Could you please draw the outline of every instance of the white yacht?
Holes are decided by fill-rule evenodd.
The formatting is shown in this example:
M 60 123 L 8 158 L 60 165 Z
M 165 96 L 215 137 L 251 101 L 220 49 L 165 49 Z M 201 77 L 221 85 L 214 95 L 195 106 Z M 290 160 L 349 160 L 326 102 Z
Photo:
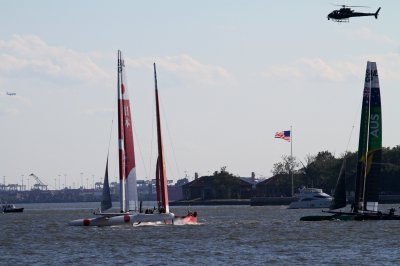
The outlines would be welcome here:
M 333 199 L 331 196 L 323 192 L 322 189 L 314 188 L 302 188 L 304 189 L 300 189 L 300 192 L 298 196 L 298 200 L 294 202 L 291 203 L 288 208 L 290 209 L 309 208 L 329 208 Z

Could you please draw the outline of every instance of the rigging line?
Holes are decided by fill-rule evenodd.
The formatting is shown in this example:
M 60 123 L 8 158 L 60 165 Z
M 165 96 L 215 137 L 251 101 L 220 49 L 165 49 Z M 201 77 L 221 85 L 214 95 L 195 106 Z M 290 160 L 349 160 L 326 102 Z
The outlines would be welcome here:
M 145 171 L 146 176 L 148 176 L 148 172 L 144 161 L 144 157 L 142 151 L 141 146 L 139 141 L 136 141 L 137 146 L 139 150 L 140 157 Z M 133 128 L 136 138 L 136 139 L 140 139 L 137 133 L 136 128 L 133 122 L 132 124 Z
M 114 100 L 113 114 L 112 116 L 111 127 L 110 131 L 108 147 L 107 152 L 107 159 L 108 157 L 111 144 L 111 140 L 113 131 L 113 127 L 115 115 L 116 105 L 118 101 L 118 96 L 117 94 Z
M 167 159 L 169 158 L 165 158 L 165 161 L 168 166 L 169 169 L 172 169 L 170 162 L 171 161 Z M 168 173 L 167 175 L 167 184 L 168 182 Z M 175 173 L 176 175 L 176 171 L 174 171 Z M 170 179 L 172 179 L 171 176 Z
M 116 115 L 116 111 L 115 110 L 117 109 L 116 106 L 118 102 L 118 94 L 115 95 L 114 104 L 113 113 L 111 125 L 110 135 L 108 148 L 107 157 L 107 161 L 108 161 L 110 149 L 112 136 L 114 131 L 113 128 L 114 120 Z M 118 152 L 116 152 L 115 155 L 115 160 L 113 174 L 111 178 L 112 181 L 111 182 L 114 182 L 118 183 L 117 171 L 118 161 Z M 115 181 L 112 179 L 117 176 L 117 180 Z M 103 182 L 103 188 L 105 184 Z M 108 182 L 109 182 L 110 184 L 110 178 Z
M 345 155 L 348 151 L 349 146 L 352 136 L 352 134 L 354 130 L 355 124 L 354 126 L 355 119 L 351 128 L 348 140 L 345 151 Z
M 114 121 L 116 114 L 116 107 L 118 100 L 118 94 L 116 94 L 114 98 L 114 103 L 113 112 L 110 129 L 109 140 L 107 152 L 107 162 L 108 160 L 110 151 L 111 143 L 112 136 L 114 131 L 113 129 Z M 118 153 L 116 153 L 116 162 L 117 162 L 114 166 L 114 172 L 113 176 L 116 176 L 116 168 L 118 164 Z M 104 187 L 104 184 L 103 185 Z
M 348 140 L 345 151 L 345 156 L 343 157 L 346 157 L 352 137 L 353 132 L 355 127 L 355 123 L 357 118 L 360 114 L 360 112 L 361 112 L 359 108 L 357 108 L 357 110 L 354 115 L 352 126 L 350 132 Z
M 178 173 L 177 177 L 184 176 L 180 174 L 182 173 L 181 172 L 177 161 L 175 152 L 174 145 L 170 132 L 168 124 L 166 117 L 166 113 L 164 109 L 162 101 L 160 101 L 160 104 L 164 115 L 164 119 L 168 133 L 169 140 L 171 144 L 172 152 L 174 159 L 177 171 L 178 171 Z
M 155 112 L 155 102 L 156 101 L 152 100 L 152 111 L 151 118 L 152 124 L 151 131 L 150 148 L 150 155 L 149 164 L 150 174 L 151 175 L 147 177 L 151 180 L 153 179 L 151 176 L 152 174 L 150 173 L 153 173 L 155 174 L 155 170 L 154 173 L 152 170 L 152 165 L 153 157 L 152 159 L 153 154 L 154 138 L 154 130 Z
M 352 136 L 355 126 L 355 122 L 357 118 L 357 117 L 359 114 L 359 108 L 355 113 L 352 125 L 349 136 L 345 151 L 345 155 L 346 154 L 349 148 L 350 143 Z
M 115 155 L 116 159 L 115 161 L 116 163 L 114 165 L 114 169 L 112 178 L 115 177 L 116 177 L 116 183 L 118 183 L 117 169 L 118 165 L 119 155 L 117 152 Z

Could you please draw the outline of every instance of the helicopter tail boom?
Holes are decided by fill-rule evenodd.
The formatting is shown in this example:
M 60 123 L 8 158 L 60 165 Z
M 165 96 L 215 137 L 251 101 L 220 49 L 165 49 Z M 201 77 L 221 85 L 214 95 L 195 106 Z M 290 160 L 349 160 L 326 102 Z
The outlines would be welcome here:
M 379 12 L 381 8 L 380 6 L 374 15 L 377 20 L 378 16 Z

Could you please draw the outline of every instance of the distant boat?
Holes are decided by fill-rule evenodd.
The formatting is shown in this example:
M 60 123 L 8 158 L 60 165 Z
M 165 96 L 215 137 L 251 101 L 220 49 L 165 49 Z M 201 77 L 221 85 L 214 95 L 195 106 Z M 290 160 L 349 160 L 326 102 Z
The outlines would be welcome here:
M 332 202 L 331 210 L 326 212 L 333 214 L 330 216 L 305 216 L 299 220 L 306 221 L 337 220 L 400 220 L 400 215 L 394 214 L 395 208 L 390 209 L 388 213 L 383 213 L 378 210 L 379 188 L 379 182 L 381 177 L 382 137 L 382 121 L 380 91 L 378 73 L 376 63 L 367 61 L 367 66 L 363 96 L 361 116 L 358 155 L 355 198 L 350 211 L 344 211 L 340 209 L 346 207 L 346 193 L 345 170 L 346 156 L 344 159 L 339 176 L 337 184 L 335 188 L 334 199 Z
M 24 208 L 18 208 L 14 206 L 16 205 L 12 204 L 2 204 L 0 209 L 2 213 L 19 213 L 23 212 Z
M 100 211 L 95 213 L 99 217 L 75 220 L 70 222 L 69 225 L 80 226 L 99 226 L 122 225 L 129 225 L 150 222 L 155 223 L 159 222 L 172 224 L 176 222 L 185 223 L 197 223 L 197 213 L 190 213 L 184 216 L 175 216 L 169 209 L 167 183 L 161 134 L 161 129 L 157 83 L 155 63 L 154 66 L 157 124 L 158 148 L 158 155 L 156 177 L 156 185 L 158 206 L 151 209 L 142 210 L 142 204 L 138 202 L 138 197 L 136 179 L 136 172 L 134 146 L 131 115 L 129 99 L 125 79 L 125 67 L 121 52 L 122 51 L 118 51 L 118 132 L 119 154 L 120 195 L 120 213 L 107 213 L 106 211 L 112 207 L 111 202 L 110 191 L 108 183 L 108 160 L 107 158 L 106 169 L 103 188 L 103 197 Z
M 15 96 L 17 94 L 12 92 L 10 92 L 12 93 L 8 92 L 7 91 L 7 95 L 10 96 Z
M 314 188 L 301 188 L 298 196 L 298 200 L 291 203 L 288 207 L 288 209 L 297 209 L 318 208 L 329 208 L 331 204 L 332 200 L 331 196 L 323 192 L 322 189 Z

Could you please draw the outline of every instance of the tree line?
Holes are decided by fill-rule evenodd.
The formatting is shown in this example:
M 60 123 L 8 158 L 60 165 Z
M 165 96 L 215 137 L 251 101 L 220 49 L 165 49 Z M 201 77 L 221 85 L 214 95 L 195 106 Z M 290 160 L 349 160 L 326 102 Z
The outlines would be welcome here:
M 346 179 L 346 191 L 350 192 L 355 190 L 355 180 L 357 168 L 357 152 L 348 152 L 337 157 L 329 151 L 322 151 L 314 155 L 308 155 L 304 160 L 300 160 L 294 157 L 287 156 L 283 156 L 281 161 L 274 164 L 272 171 L 274 176 L 281 176 L 280 185 L 291 187 L 291 181 L 289 177 L 290 172 L 293 171 L 294 177 L 294 184 L 295 188 L 308 187 L 322 188 L 326 193 L 332 193 L 335 187 L 341 166 L 345 157 L 346 159 L 346 165 L 345 169 Z M 381 194 L 400 194 L 400 144 L 392 148 L 388 147 L 382 149 L 382 159 L 380 185 Z

